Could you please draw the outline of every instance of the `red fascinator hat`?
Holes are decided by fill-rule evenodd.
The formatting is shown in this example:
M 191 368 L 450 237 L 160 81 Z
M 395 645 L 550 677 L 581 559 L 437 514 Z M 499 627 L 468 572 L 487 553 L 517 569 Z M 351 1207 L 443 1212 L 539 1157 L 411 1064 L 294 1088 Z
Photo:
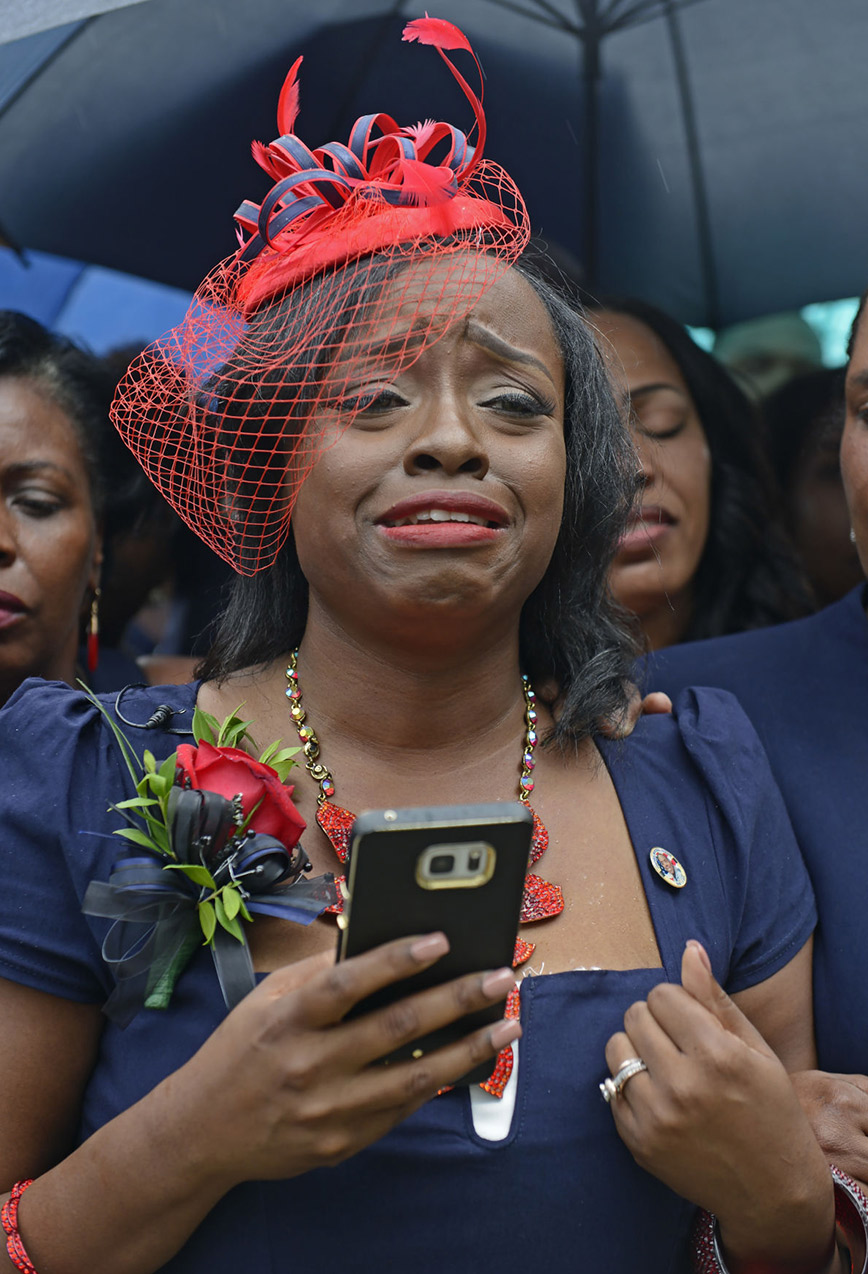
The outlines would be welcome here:
M 240 574 L 251 575 L 271 565 L 285 540 L 298 488 L 320 455 L 365 407 L 364 379 L 397 375 L 477 303 L 482 293 L 518 258 L 530 235 L 521 194 L 501 167 L 482 158 L 486 130 L 479 64 L 465 35 L 451 23 L 426 17 L 407 24 L 403 39 L 434 46 L 469 101 L 476 121 L 473 140 L 450 124 L 430 121 L 403 127 L 383 113 L 358 118 L 346 144 L 331 141 L 311 151 L 293 132 L 299 109 L 298 58 L 283 85 L 277 113 L 280 136 L 267 146 L 254 142 L 253 157 L 275 182 L 260 206 L 245 201 L 236 212 L 241 247 L 203 281 L 183 322 L 134 360 L 119 388 L 111 417 L 146 471 L 187 524 Z M 480 78 L 478 98 L 445 50 L 469 52 Z

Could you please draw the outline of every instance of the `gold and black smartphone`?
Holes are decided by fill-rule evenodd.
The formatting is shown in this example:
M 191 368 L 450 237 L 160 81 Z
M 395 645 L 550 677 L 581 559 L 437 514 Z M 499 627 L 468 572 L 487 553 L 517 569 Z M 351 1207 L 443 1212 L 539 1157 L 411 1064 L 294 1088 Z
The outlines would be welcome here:
M 450 942 L 449 952 L 429 968 L 373 994 L 355 1007 L 353 1015 L 377 1009 L 405 996 L 471 972 L 512 965 L 532 832 L 532 814 L 519 801 L 476 805 L 369 811 L 357 817 L 351 831 L 345 909 L 341 916 L 338 957 L 344 959 L 400 937 L 443 930 Z M 420 1056 L 501 1018 L 504 1002 L 474 1012 L 394 1052 L 385 1062 Z M 469 1083 L 487 1079 L 495 1065 L 494 1058 L 458 1082 Z

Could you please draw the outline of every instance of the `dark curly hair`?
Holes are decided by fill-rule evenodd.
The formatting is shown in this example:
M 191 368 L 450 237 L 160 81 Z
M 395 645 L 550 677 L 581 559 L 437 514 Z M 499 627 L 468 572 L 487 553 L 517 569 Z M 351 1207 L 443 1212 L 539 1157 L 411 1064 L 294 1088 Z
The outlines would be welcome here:
M 529 282 L 548 312 L 565 363 L 565 431 L 567 470 L 564 511 L 559 536 L 546 573 L 523 607 L 520 622 L 520 652 L 523 666 L 536 683 L 548 683 L 558 687 L 558 721 L 555 738 L 578 741 L 594 732 L 602 718 L 617 718 L 625 711 L 629 676 L 636 649 L 631 621 L 608 593 L 608 571 L 635 492 L 636 461 L 631 439 L 611 395 L 606 373 L 590 332 L 577 309 L 525 262 L 513 267 Z M 213 647 L 198 671 L 202 677 L 220 680 L 243 668 L 267 663 L 299 643 L 306 623 L 308 592 L 291 536 L 271 569 L 248 578 L 237 577 Z M 369 261 L 314 280 L 273 302 L 252 321 L 266 332 L 281 326 L 274 321 L 278 311 L 284 332 L 303 322 L 307 304 L 322 304 L 321 289 L 329 289 L 336 314 L 335 331 L 358 308 L 360 277 L 381 288 L 399 266 L 386 265 L 372 283 Z M 236 396 L 239 392 L 237 372 L 220 381 L 220 373 L 205 392 L 219 415 L 222 383 Z M 250 391 L 250 399 L 261 402 L 263 415 L 274 411 L 273 394 L 262 381 Z M 322 365 L 310 374 L 322 377 Z
M 107 413 L 115 386 L 98 359 L 66 338 L 50 331 L 37 321 L 22 313 L 11 310 L 0 310 L 0 378 L 19 378 L 29 383 L 64 411 L 73 427 L 88 475 L 93 506 L 98 517 L 103 512 L 107 497 L 106 452 L 114 443 Z
M 693 612 L 682 641 L 693 641 L 768 626 L 806 615 L 813 610 L 812 599 L 780 521 L 779 498 L 772 472 L 762 447 L 762 424 L 750 401 L 720 363 L 699 347 L 681 324 L 652 305 L 633 298 L 614 297 L 595 300 L 588 305 L 592 312 L 608 311 L 637 319 L 659 337 L 681 371 L 703 428 L 711 455 L 711 503 L 709 533 L 693 583 Z

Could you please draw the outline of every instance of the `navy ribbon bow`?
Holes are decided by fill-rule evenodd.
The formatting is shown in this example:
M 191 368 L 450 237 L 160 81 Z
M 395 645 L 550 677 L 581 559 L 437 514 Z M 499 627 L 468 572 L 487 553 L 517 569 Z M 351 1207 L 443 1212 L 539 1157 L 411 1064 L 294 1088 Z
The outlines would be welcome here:
M 197 905 L 212 892 L 210 887 L 198 885 L 183 872 L 166 869 L 171 862 L 201 865 L 209 870 L 218 888 L 231 881 L 238 885 L 250 913 L 274 916 L 307 925 L 337 900 L 333 875 L 304 879 L 311 863 L 300 846 L 291 852 L 273 837 L 252 832 L 238 839 L 234 804 L 216 793 L 172 788 L 169 806 L 169 829 L 175 860 L 166 860 L 155 853 L 130 856 L 116 863 L 107 882 L 92 882 L 85 891 L 83 913 L 113 920 L 102 946 L 102 954 L 117 983 L 103 1010 L 117 1025 L 126 1026 L 142 1007 L 165 1008 L 178 977 L 203 939 Z M 218 980 L 228 1010 L 234 1007 L 256 984 L 247 940 L 240 941 L 218 923 L 210 945 Z

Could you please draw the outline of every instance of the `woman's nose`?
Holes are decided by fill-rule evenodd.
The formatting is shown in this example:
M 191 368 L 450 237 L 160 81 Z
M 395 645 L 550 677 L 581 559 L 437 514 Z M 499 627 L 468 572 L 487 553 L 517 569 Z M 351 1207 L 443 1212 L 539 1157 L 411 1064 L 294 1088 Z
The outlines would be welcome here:
M 411 474 L 441 470 L 450 476 L 462 473 L 483 479 L 489 468 L 489 455 L 481 430 L 473 421 L 469 411 L 456 405 L 442 402 L 427 412 L 424 425 L 407 449 L 404 463 L 405 471 Z
M 0 565 L 7 566 L 17 557 L 17 543 L 14 528 L 14 519 L 8 510 L 0 502 Z
M 650 486 L 659 474 L 657 459 L 657 447 L 654 442 L 638 433 L 634 433 L 634 442 L 638 463 L 637 479 L 643 488 Z

